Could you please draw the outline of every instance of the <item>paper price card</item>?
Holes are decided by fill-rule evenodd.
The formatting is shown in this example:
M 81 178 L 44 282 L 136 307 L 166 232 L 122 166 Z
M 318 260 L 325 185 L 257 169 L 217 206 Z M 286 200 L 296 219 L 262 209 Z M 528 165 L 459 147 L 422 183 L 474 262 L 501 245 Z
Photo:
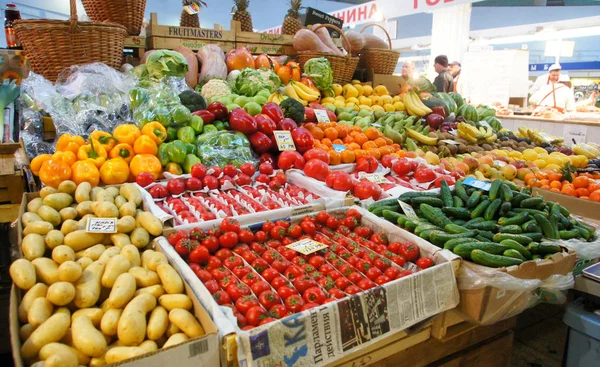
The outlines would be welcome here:
M 587 126 L 583 125 L 579 125 L 565 124 L 563 129 L 563 133 L 564 141 L 569 144 L 585 143 L 586 141 L 587 130 Z
M 117 225 L 117 218 L 91 218 L 87 220 L 86 231 L 88 233 L 116 233 L 117 231 L 116 225 Z
M 498 160 L 494 160 L 493 162 L 494 166 L 501 167 L 499 168 L 506 166 L 507 164 L 506 162 Z
M 308 238 L 306 238 L 290 244 L 285 247 L 292 249 L 305 255 L 308 255 L 317 251 L 327 248 L 328 246 L 322 243 L 313 240 Z
M 448 133 L 454 136 L 458 136 L 458 134 L 457 130 L 456 130 L 452 129 L 454 130 L 449 130 Z
M 296 150 L 296 148 L 293 139 L 292 140 L 291 132 L 286 130 L 276 130 L 272 132 L 275 134 L 274 135 L 278 148 L 279 151 L 292 150 Z
M 483 120 L 479 121 L 479 124 L 483 127 L 487 128 L 491 127 L 487 121 Z
M 405 214 L 407 216 L 412 219 L 418 219 L 418 217 L 415 212 L 411 205 L 408 204 L 400 200 L 398 200 L 398 202 Z
M 392 183 L 382 175 L 378 173 L 371 173 L 369 174 L 365 174 L 360 177 L 365 178 L 373 183 L 382 184 Z
M 341 144 L 332 144 L 333 149 L 337 152 L 341 152 L 346 150 L 346 149 L 345 145 Z
M 479 180 L 472 177 L 468 177 L 464 179 L 463 184 L 483 190 L 487 191 L 491 188 L 491 184 L 492 183 Z
M 318 122 L 320 122 L 329 123 L 330 121 L 329 116 L 326 110 L 318 109 L 314 109 L 315 116 Z
M 453 140 L 447 139 L 443 140 L 439 140 L 447 144 L 455 145 L 459 145 L 459 143 Z

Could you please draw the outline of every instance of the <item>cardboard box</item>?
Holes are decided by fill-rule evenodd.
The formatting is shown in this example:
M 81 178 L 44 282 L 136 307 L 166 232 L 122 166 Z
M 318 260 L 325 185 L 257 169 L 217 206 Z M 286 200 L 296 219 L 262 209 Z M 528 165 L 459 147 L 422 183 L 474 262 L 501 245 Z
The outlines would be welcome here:
M 405 79 L 400 76 L 393 75 L 375 74 L 373 72 L 373 68 L 368 71 L 368 80 L 372 81 L 372 86 L 375 87 L 379 85 L 384 85 L 392 95 L 399 94 L 402 86 L 406 83 Z
M 185 292 L 191 299 L 193 304 L 195 317 L 199 320 L 204 329 L 206 334 L 200 337 L 194 338 L 180 344 L 135 358 L 107 366 L 146 367 L 161 367 L 167 365 L 173 365 L 179 367 L 190 367 L 202 365 L 219 365 L 219 345 L 217 328 L 188 283 L 184 278 Z M 10 296 L 9 316 L 10 332 L 13 359 L 15 367 L 21 367 L 25 365 L 20 355 L 21 341 L 19 335 L 20 326 L 18 316 L 18 304 L 24 292 L 13 285 Z M 39 193 L 27 193 L 23 195 L 17 226 L 17 240 L 19 248 L 18 254 L 21 258 L 20 245 L 23 230 L 20 218 L 26 210 L 27 203 L 34 198 L 39 197 Z M 161 252 L 159 245 L 154 247 Z
M 600 203 L 592 200 L 583 199 L 539 188 L 533 188 L 533 194 L 543 197 L 545 201 L 550 201 L 555 202 L 563 206 L 573 214 L 596 220 L 600 220 Z

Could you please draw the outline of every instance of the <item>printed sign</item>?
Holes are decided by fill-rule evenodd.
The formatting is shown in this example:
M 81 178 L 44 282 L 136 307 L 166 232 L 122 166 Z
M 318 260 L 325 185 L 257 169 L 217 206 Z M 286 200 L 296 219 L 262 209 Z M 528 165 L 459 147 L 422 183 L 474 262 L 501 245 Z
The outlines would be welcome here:
M 291 132 L 286 130 L 276 130 L 273 132 L 279 151 L 292 150 L 296 150 L 296 148 L 293 140 L 291 134 Z
M 117 225 L 117 218 L 91 218 L 87 220 L 86 231 L 88 233 L 116 233 L 117 231 L 116 225 Z
M 341 144 L 332 144 L 333 149 L 338 153 L 346 150 L 346 149 L 345 145 Z
M 406 216 L 407 216 L 412 219 L 418 219 L 418 217 L 415 212 L 411 205 L 408 204 L 400 200 L 398 200 L 398 202 Z
M 478 122 L 480 123 L 479 124 L 484 127 L 487 128 L 491 127 L 487 121 L 483 120 L 482 120 Z
M 362 173 L 361 178 L 365 178 L 370 181 L 374 183 L 381 184 L 385 184 L 392 183 L 381 174 L 379 173 L 371 173 L 369 174 L 363 174 Z
M 448 133 L 454 136 L 458 136 L 458 134 L 457 130 L 451 129 L 453 130 L 449 130 Z
M 313 240 L 308 238 L 306 238 L 290 244 L 285 247 L 292 249 L 305 255 L 308 255 L 317 251 L 327 248 L 327 245 Z
M 326 110 L 318 109 L 314 109 L 315 117 L 316 117 L 318 122 L 320 122 L 329 123 L 330 121 L 329 116 Z
M 563 133 L 564 141 L 569 144 L 586 143 L 587 127 L 588 126 L 582 125 L 565 124 L 563 129 Z
M 468 177 L 464 179 L 463 184 L 480 189 L 488 192 L 491 187 L 491 183 L 479 180 L 472 177 Z
M 304 25 L 308 26 L 316 24 L 331 24 L 341 29 L 343 25 L 343 21 L 336 17 L 316 9 L 308 7 L 306 11 L 306 15 Z M 330 28 L 326 28 L 329 32 L 333 38 L 339 38 L 341 35 L 336 31 Z

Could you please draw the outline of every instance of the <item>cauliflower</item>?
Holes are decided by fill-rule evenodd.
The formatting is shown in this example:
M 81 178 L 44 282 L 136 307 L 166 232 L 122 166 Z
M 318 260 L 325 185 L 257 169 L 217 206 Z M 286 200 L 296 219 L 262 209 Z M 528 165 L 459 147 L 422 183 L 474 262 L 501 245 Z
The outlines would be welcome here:
M 222 97 L 227 96 L 231 94 L 231 90 L 228 85 L 224 80 L 218 79 L 212 79 L 202 86 L 200 93 L 206 99 L 210 101 L 218 97 Z

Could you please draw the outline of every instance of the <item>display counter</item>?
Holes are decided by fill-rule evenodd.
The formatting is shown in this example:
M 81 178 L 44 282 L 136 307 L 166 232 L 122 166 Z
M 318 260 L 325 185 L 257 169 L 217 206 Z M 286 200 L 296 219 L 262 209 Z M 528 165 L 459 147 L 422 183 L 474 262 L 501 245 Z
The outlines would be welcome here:
M 589 120 L 577 118 L 559 119 L 555 119 L 518 115 L 510 116 L 497 116 L 502 123 L 503 127 L 510 130 L 515 131 L 522 126 L 543 131 L 549 134 L 565 138 L 579 136 L 583 137 L 583 142 L 596 142 L 600 141 L 600 118 L 595 119 L 591 118 Z

